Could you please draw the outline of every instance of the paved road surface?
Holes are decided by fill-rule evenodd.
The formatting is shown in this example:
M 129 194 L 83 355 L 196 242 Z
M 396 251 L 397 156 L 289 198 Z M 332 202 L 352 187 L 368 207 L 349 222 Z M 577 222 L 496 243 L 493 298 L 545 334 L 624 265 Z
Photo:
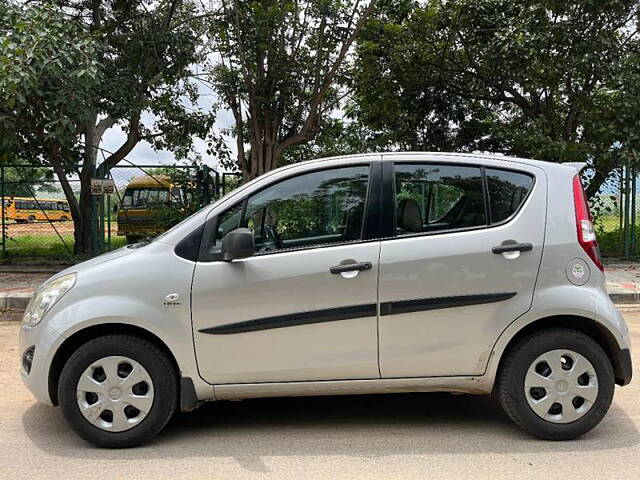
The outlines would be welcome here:
M 211 403 L 192 413 L 178 415 L 163 433 L 145 447 L 125 450 L 100 450 L 90 446 L 78 438 L 67 428 L 59 410 L 36 403 L 19 379 L 17 344 L 18 324 L 0 321 L 0 479 L 14 480 L 57 479 L 63 480 L 150 479 L 315 479 L 468 478 L 472 479 L 525 478 L 564 479 L 640 479 L 640 382 L 637 376 L 629 387 L 617 388 L 613 406 L 601 425 L 580 440 L 568 442 L 547 442 L 534 439 L 517 429 L 488 398 L 465 395 L 433 394 L 253 400 L 241 402 Z M 635 341 L 634 362 L 637 370 L 640 363 L 640 313 L 627 313 Z

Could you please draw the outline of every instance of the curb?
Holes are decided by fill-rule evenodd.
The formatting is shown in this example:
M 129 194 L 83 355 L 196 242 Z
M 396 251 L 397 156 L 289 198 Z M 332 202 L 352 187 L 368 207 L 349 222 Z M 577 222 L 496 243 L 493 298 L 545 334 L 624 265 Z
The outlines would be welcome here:
M 13 310 L 24 311 L 35 292 L 35 289 L 25 288 L 27 289 L 16 289 L 0 290 L 0 311 Z
M 631 304 L 640 304 L 640 294 L 635 292 L 632 293 L 609 293 L 609 297 L 610 297 L 614 304 L 618 305 Z

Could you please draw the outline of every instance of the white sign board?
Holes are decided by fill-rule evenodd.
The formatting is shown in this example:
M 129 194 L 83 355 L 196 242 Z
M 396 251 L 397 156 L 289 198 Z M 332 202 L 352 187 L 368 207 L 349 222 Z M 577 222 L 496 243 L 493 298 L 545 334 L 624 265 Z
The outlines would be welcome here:
M 114 180 L 110 179 L 91 179 L 91 194 L 94 195 L 113 194 L 115 190 Z

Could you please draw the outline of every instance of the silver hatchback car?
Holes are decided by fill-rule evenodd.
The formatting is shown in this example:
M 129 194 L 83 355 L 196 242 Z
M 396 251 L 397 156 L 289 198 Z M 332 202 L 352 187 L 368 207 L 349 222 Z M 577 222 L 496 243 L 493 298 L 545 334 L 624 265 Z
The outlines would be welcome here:
M 62 271 L 40 287 L 25 313 L 20 336 L 22 379 L 40 402 L 61 406 L 67 421 L 80 436 L 101 447 L 124 447 L 142 443 L 161 431 L 176 410 L 189 411 L 206 401 L 282 396 L 444 391 L 495 395 L 514 422 L 535 436 L 547 439 L 572 439 L 599 424 L 612 402 L 615 384 L 628 385 L 632 375 L 628 328 L 606 293 L 600 256 L 577 164 L 566 165 L 497 156 L 424 153 L 385 153 L 318 160 L 284 167 L 249 182 L 152 241 L 126 247 Z

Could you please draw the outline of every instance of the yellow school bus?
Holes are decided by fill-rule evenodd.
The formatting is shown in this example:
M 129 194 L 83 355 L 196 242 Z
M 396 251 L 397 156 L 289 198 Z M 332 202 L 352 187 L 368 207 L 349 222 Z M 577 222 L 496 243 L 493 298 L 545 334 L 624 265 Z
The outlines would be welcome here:
M 167 206 L 172 202 L 184 202 L 182 189 L 173 185 L 169 177 L 165 175 L 145 175 L 131 180 L 128 184 L 121 199 L 121 204 L 118 210 L 117 221 L 118 227 L 117 234 L 126 237 L 129 243 L 137 241 L 145 237 L 158 235 L 164 231 L 163 225 L 154 215 L 154 211 L 163 206 Z
M 69 205 L 67 201 L 62 199 L 39 198 L 35 199 L 32 197 L 5 197 L 4 206 L 4 213 L 5 219 L 12 220 L 18 223 L 30 223 L 46 221 L 64 221 L 71 220 Z

